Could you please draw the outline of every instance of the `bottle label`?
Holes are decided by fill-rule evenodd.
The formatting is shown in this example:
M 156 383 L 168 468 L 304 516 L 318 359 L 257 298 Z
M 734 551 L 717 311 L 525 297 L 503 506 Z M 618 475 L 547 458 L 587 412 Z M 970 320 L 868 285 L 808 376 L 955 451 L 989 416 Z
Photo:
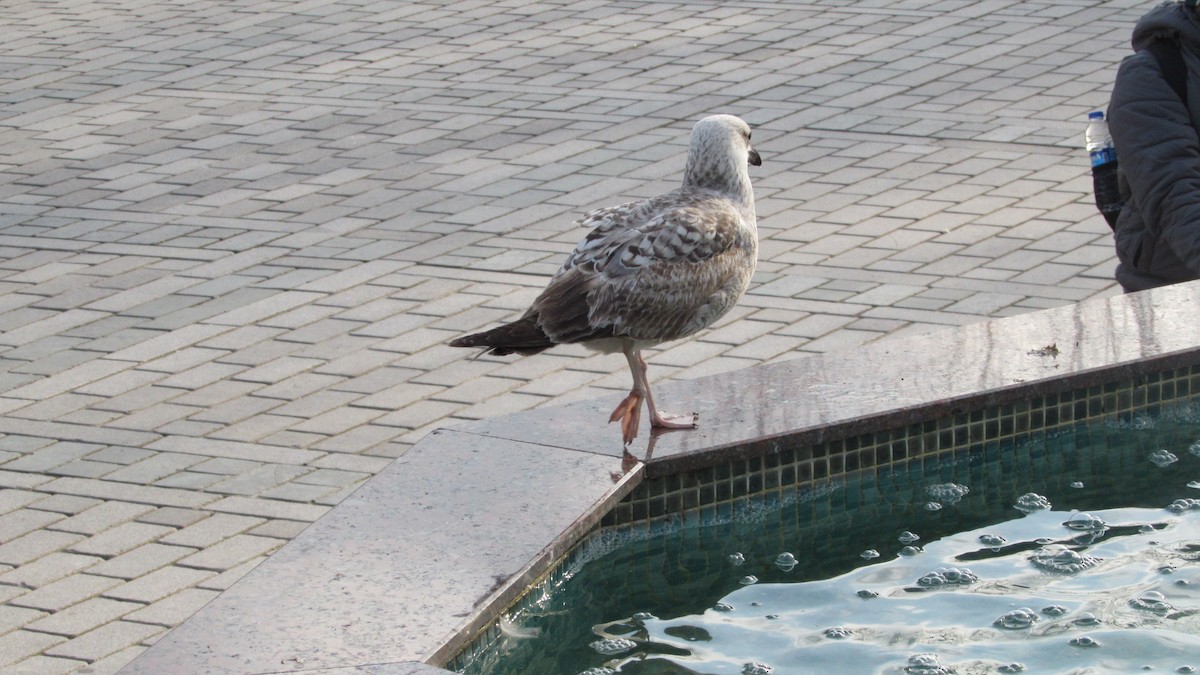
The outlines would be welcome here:
M 1116 160 L 1116 150 L 1112 147 L 1108 147 L 1089 152 L 1092 167 L 1093 166 L 1097 166 L 1111 162 Z

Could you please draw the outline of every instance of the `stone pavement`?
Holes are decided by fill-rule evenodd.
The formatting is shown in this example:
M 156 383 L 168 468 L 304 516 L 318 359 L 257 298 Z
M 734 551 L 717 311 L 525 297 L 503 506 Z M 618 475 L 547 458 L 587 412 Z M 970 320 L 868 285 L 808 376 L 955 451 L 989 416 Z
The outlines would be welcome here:
M 477 358 L 443 344 L 456 335 L 510 318 L 530 301 L 582 233 L 571 222 L 585 209 L 666 191 L 679 182 L 690 124 L 706 113 L 733 112 L 751 122 L 764 165 L 753 170 L 763 248 L 753 288 L 732 315 L 696 339 L 666 346 L 650 356 L 652 378 L 685 378 L 838 349 L 893 335 L 1024 312 L 1114 292 L 1110 236 L 1093 206 L 1081 140 L 1086 112 L 1102 107 L 1133 23 L 1151 4 L 1120 0 L 786 2 L 782 0 L 605 1 L 132 0 L 128 2 L 5 0 L 0 9 L 0 549 L 0 668 L 5 672 L 113 672 L 245 573 L 435 427 L 585 397 L 617 397 L 630 386 L 623 360 L 568 347 L 526 359 Z

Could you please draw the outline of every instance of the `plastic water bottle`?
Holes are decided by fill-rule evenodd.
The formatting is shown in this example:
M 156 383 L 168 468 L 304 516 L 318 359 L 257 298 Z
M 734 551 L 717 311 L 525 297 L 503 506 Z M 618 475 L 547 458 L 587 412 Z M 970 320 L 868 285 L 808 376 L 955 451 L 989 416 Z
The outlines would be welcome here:
M 1111 227 L 1115 227 L 1120 212 L 1125 204 L 1120 192 L 1117 171 L 1118 162 L 1117 155 L 1103 111 L 1095 111 L 1088 114 L 1088 125 L 1085 132 L 1085 147 L 1088 152 L 1092 169 L 1094 195 L 1097 207 Z
M 1085 146 L 1089 154 L 1092 167 L 1116 161 L 1116 152 L 1103 111 L 1095 111 L 1088 114 L 1088 123 L 1085 133 Z

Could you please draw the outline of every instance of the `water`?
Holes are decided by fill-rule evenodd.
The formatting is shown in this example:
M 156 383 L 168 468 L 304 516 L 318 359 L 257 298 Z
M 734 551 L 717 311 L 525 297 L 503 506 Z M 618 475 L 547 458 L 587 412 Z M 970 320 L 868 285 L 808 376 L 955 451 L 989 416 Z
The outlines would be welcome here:
M 561 582 L 548 585 L 507 618 L 514 627 L 484 656 L 462 669 L 475 675 L 646 673 L 874 673 L 887 674 L 1200 672 L 1200 420 L 1196 406 L 1184 407 L 1161 417 L 1083 426 L 1033 441 L 981 448 L 967 459 L 913 470 L 880 470 L 876 474 L 743 501 L 700 517 L 693 514 L 648 527 L 603 532 L 585 547 Z

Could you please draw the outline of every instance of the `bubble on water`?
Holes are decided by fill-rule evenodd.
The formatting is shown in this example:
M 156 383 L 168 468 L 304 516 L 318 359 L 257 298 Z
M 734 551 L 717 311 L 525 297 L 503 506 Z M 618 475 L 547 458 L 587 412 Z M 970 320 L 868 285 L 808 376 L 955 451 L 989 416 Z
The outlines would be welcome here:
M 735 566 L 740 566 L 744 564 L 745 558 L 743 554 L 739 552 L 728 555 L 728 559 L 731 564 Z
M 742 670 L 742 675 L 768 675 L 773 672 L 773 668 L 769 665 L 755 662 L 745 663 Z
M 1051 504 L 1046 497 L 1033 493 L 1026 493 L 1018 498 L 1013 507 L 1025 513 L 1031 513 L 1042 510 L 1050 510 Z
M 936 502 L 928 502 L 924 505 L 924 509 L 928 511 L 933 512 L 939 511 L 943 508 L 941 503 Z
M 1012 673 L 1020 673 L 1026 671 L 1026 666 L 1022 663 L 1016 662 L 1005 664 L 997 667 L 998 672 L 1009 674 Z
M 921 547 L 911 546 L 905 546 L 899 551 L 899 555 L 904 556 L 914 556 L 922 552 Z
M 1173 574 L 1177 568 L 1175 566 L 1170 564 L 1166 564 L 1161 566 L 1157 568 L 1157 571 L 1162 574 Z
M 1006 540 L 1003 536 L 991 534 L 983 534 L 978 537 L 979 542 L 985 546 L 995 549 L 1002 547 Z
M 841 626 L 834 626 L 826 629 L 823 633 L 825 637 L 832 639 L 845 639 L 850 637 L 853 633 L 848 629 Z
M 1200 456 L 1200 439 L 1189 446 L 1188 450 L 1192 455 Z
M 947 483 L 931 485 L 926 488 L 926 494 L 931 498 L 943 504 L 953 504 L 958 502 L 970 491 L 968 486 L 962 485 L 951 482 Z
M 1107 529 L 1107 525 L 1103 519 L 1097 516 L 1093 516 L 1087 513 L 1079 512 L 1072 515 L 1063 525 L 1070 529 L 1081 531 L 1097 531 Z
M 779 618 L 779 614 L 768 614 L 763 617 L 769 620 L 775 620 Z
M 1068 609 L 1059 605 L 1051 605 L 1043 608 L 1041 611 L 1048 616 L 1055 617 L 1061 616 L 1067 613 Z
M 978 576 L 966 568 L 940 567 L 927 573 L 917 580 L 917 584 L 923 587 L 930 588 L 971 584 L 978 581 Z
M 1032 562 L 1038 567 L 1048 571 L 1067 573 L 1076 573 L 1095 566 L 1101 559 L 1079 553 L 1061 545 L 1052 544 L 1036 549 L 1031 558 Z
M 1167 508 L 1170 512 L 1177 514 L 1181 514 L 1189 511 L 1200 510 L 1200 499 L 1188 498 L 1180 498 L 1172 502 Z
M 739 580 L 739 583 L 743 585 L 752 585 L 758 583 L 758 578 L 753 575 L 746 575 Z
M 1156 425 L 1154 419 L 1143 413 L 1134 413 L 1130 419 L 1121 425 L 1136 430 L 1144 430 L 1153 428 Z
M 1038 615 L 1033 609 L 1022 607 L 1010 611 L 995 620 L 993 625 L 999 628 L 1011 630 L 1017 630 L 1029 628 L 1040 619 Z
M 722 602 L 718 602 L 713 608 L 715 611 L 722 612 L 728 612 L 733 611 L 734 607 L 726 603 Z
M 1165 449 L 1159 449 L 1150 455 L 1149 460 L 1160 468 L 1163 468 L 1179 460 L 1176 455 Z
M 874 559 L 880 557 L 880 555 L 878 551 L 874 549 L 870 549 L 863 551 L 860 555 L 861 558 L 868 560 Z
M 1100 619 L 1089 612 L 1083 612 L 1074 619 L 1073 623 L 1078 626 L 1097 626 L 1101 624 Z
M 637 644 L 633 641 L 625 638 L 609 638 L 597 641 L 588 644 L 595 651 L 606 656 L 613 656 L 636 648 Z
M 1080 489 L 1086 487 L 1082 481 L 1073 481 L 1069 484 L 1071 488 Z
M 1181 673 L 1196 673 L 1197 671 L 1195 667 L 1188 665 L 1182 665 L 1176 669 L 1176 672 Z
M 1138 596 L 1129 600 L 1129 605 L 1135 609 L 1153 612 L 1159 614 L 1167 614 L 1174 608 L 1161 593 L 1152 590 L 1144 592 Z
M 657 618 L 652 614 L 648 612 L 638 612 L 632 615 L 631 619 L 642 622 L 647 621 L 654 620 Z
M 1155 532 L 1155 528 L 1151 525 L 1145 524 L 1139 527 L 1139 533 L 1146 534 Z
M 861 598 L 865 599 L 869 599 L 878 597 L 880 593 L 873 591 L 864 589 L 857 591 L 856 595 Z
M 947 675 L 953 671 L 950 669 L 942 666 L 938 656 L 932 653 L 916 654 L 910 657 L 904 670 L 911 675 Z
M 1175 581 L 1175 585 L 1180 586 L 1187 586 L 1191 584 L 1192 583 L 1188 580 L 1184 579 L 1179 579 Z
M 797 566 L 798 562 L 794 555 L 789 552 L 785 552 L 778 555 L 775 561 L 775 566 L 785 572 L 789 572 Z
M 913 533 L 909 531 L 904 531 L 899 535 L 898 540 L 902 543 L 906 544 L 910 544 L 919 540 L 920 536 Z
M 580 672 L 579 675 L 614 675 L 616 671 L 605 667 L 593 667 Z
M 1200 489 L 1200 481 L 1192 480 L 1194 481 L 1189 481 L 1186 485 L 1186 487 L 1196 489 Z
M 1069 643 L 1073 646 L 1084 648 L 1095 648 L 1101 646 L 1099 642 L 1089 636 L 1081 636 L 1071 639 Z

